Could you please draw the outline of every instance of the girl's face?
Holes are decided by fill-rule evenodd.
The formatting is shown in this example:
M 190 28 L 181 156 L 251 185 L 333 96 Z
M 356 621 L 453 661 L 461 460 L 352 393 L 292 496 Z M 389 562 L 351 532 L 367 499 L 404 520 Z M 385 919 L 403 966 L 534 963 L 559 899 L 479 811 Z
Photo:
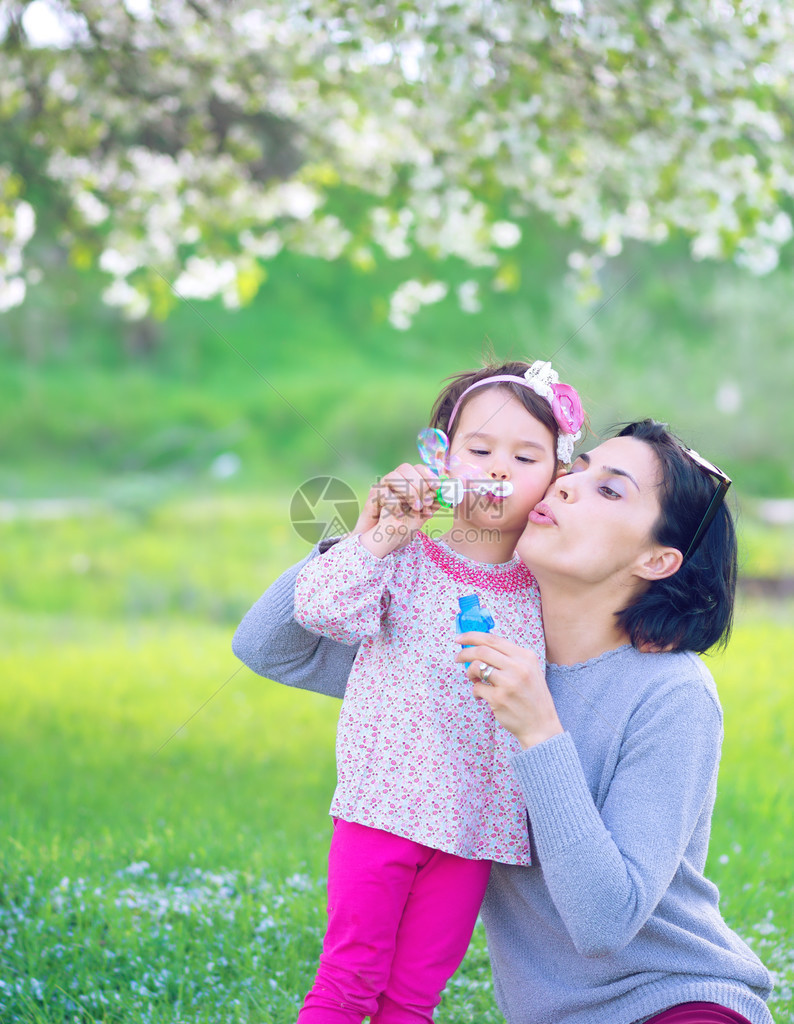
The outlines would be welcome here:
M 552 483 L 545 497 L 530 514 L 527 526 L 517 545 L 518 554 L 532 570 L 545 575 L 561 575 L 587 583 L 597 583 L 609 578 L 631 580 L 649 578 L 647 567 L 656 550 L 651 533 L 660 514 L 658 491 L 660 466 L 650 445 L 631 437 L 617 437 L 607 441 L 575 461 L 569 473 L 561 475 Z
M 513 486 L 512 494 L 502 499 L 487 495 L 467 493 L 460 510 L 463 517 L 479 525 L 486 523 L 505 530 L 522 529 L 531 510 L 544 495 L 556 472 L 556 436 L 538 420 L 508 390 L 498 387 L 487 387 L 472 395 L 460 413 L 450 445 L 452 453 L 469 466 L 476 468 L 480 479 L 507 481 Z

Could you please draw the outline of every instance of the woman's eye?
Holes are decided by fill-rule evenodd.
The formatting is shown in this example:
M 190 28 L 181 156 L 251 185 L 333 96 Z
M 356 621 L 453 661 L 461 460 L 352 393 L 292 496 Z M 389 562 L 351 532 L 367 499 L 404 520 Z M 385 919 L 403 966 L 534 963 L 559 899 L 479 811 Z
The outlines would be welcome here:
M 619 498 L 622 496 L 620 494 L 611 488 L 606 485 L 602 485 L 599 489 L 602 494 L 606 497 L 611 499 L 615 498 Z

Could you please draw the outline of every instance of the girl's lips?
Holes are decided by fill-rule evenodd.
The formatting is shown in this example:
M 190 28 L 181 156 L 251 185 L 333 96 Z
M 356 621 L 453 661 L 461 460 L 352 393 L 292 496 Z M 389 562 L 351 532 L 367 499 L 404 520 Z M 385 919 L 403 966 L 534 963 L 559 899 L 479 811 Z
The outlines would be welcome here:
M 473 485 L 470 489 L 475 493 L 482 496 L 487 499 L 491 499 L 503 500 L 512 494 L 514 487 L 509 481 L 482 481 Z
M 512 484 L 508 481 L 497 481 L 491 484 L 491 493 L 497 498 L 505 498 L 511 495 L 514 489 Z
M 557 526 L 557 522 L 549 506 L 541 501 L 529 514 L 529 520 L 534 523 L 541 525 L 546 525 L 551 524 Z

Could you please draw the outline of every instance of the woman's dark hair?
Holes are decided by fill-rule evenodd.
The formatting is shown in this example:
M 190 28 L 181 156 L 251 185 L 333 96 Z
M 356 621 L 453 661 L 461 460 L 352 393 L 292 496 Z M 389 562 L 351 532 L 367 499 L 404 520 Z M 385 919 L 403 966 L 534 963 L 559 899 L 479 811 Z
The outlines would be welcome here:
M 449 435 L 449 418 L 458 399 L 468 387 L 475 383 L 496 375 L 508 375 L 522 377 L 531 364 L 527 362 L 513 361 L 508 363 L 488 365 L 481 369 L 460 372 L 445 379 L 449 382 L 440 393 L 431 411 L 430 426 L 442 430 Z M 507 381 L 502 381 L 492 386 L 505 389 L 520 401 L 530 414 L 547 427 L 553 435 L 556 444 L 560 429 L 551 409 L 549 402 L 525 386 Z M 463 411 L 470 398 L 482 392 L 484 388 L 478 388 L 465 399 L 457 413 L 452 428 L 452 440 Z
M 724 500 L 699 544 L 673 576 L 655 581 L 628 607 L 617 613 L 619 625 L 626 631 L 635 647 L 646 645 L 669 650 L 690 650 L 702 653 L 715 645 L 725 647 L 732 627 L 737 570 L 737 542 L 731 514 Z M 649 445 L 657 456 L 661 472 L 659 496 L 660 514 L 654 527 L 654 542 L 686 552 L 714 494 L 717 481 L 686 454 L 681 443 L 663 424 L 647 419 L 626 425 L 616 436 L 630 436 Z

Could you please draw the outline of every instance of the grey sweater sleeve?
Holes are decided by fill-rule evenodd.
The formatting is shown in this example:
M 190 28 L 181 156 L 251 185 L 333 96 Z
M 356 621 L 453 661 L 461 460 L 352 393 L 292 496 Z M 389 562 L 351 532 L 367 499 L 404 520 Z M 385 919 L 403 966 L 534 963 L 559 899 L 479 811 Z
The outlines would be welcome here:
M 646 922 L 688 858 L 690 841 L 705 808 L 713 803 L 722 734 L 720 709 L 704 688 L 680 683 L 662 687 L 636 711 L 621 743 L 621 754 L 600 809 L 593 802 L 571 734 L 565 732 L 514 757 L 514 767 L 525 795 L 545 882 L 577 950 L 586 957 L 614 954 L 629 943 Z
M 307 631 L 294 620 L 294 595 L 297 576 L 305 564 L 322 551 L 316 546 L 306 558 L 283 573 L 264 593 L 246 614 L 235 632 L 232 644 L 233 653 L 253 671 L 283 684 L 341 698 L 344 694 L 348 676 L 359 646 L 348 646 Z M 325 541 L 323 551 L 329 545 Z

